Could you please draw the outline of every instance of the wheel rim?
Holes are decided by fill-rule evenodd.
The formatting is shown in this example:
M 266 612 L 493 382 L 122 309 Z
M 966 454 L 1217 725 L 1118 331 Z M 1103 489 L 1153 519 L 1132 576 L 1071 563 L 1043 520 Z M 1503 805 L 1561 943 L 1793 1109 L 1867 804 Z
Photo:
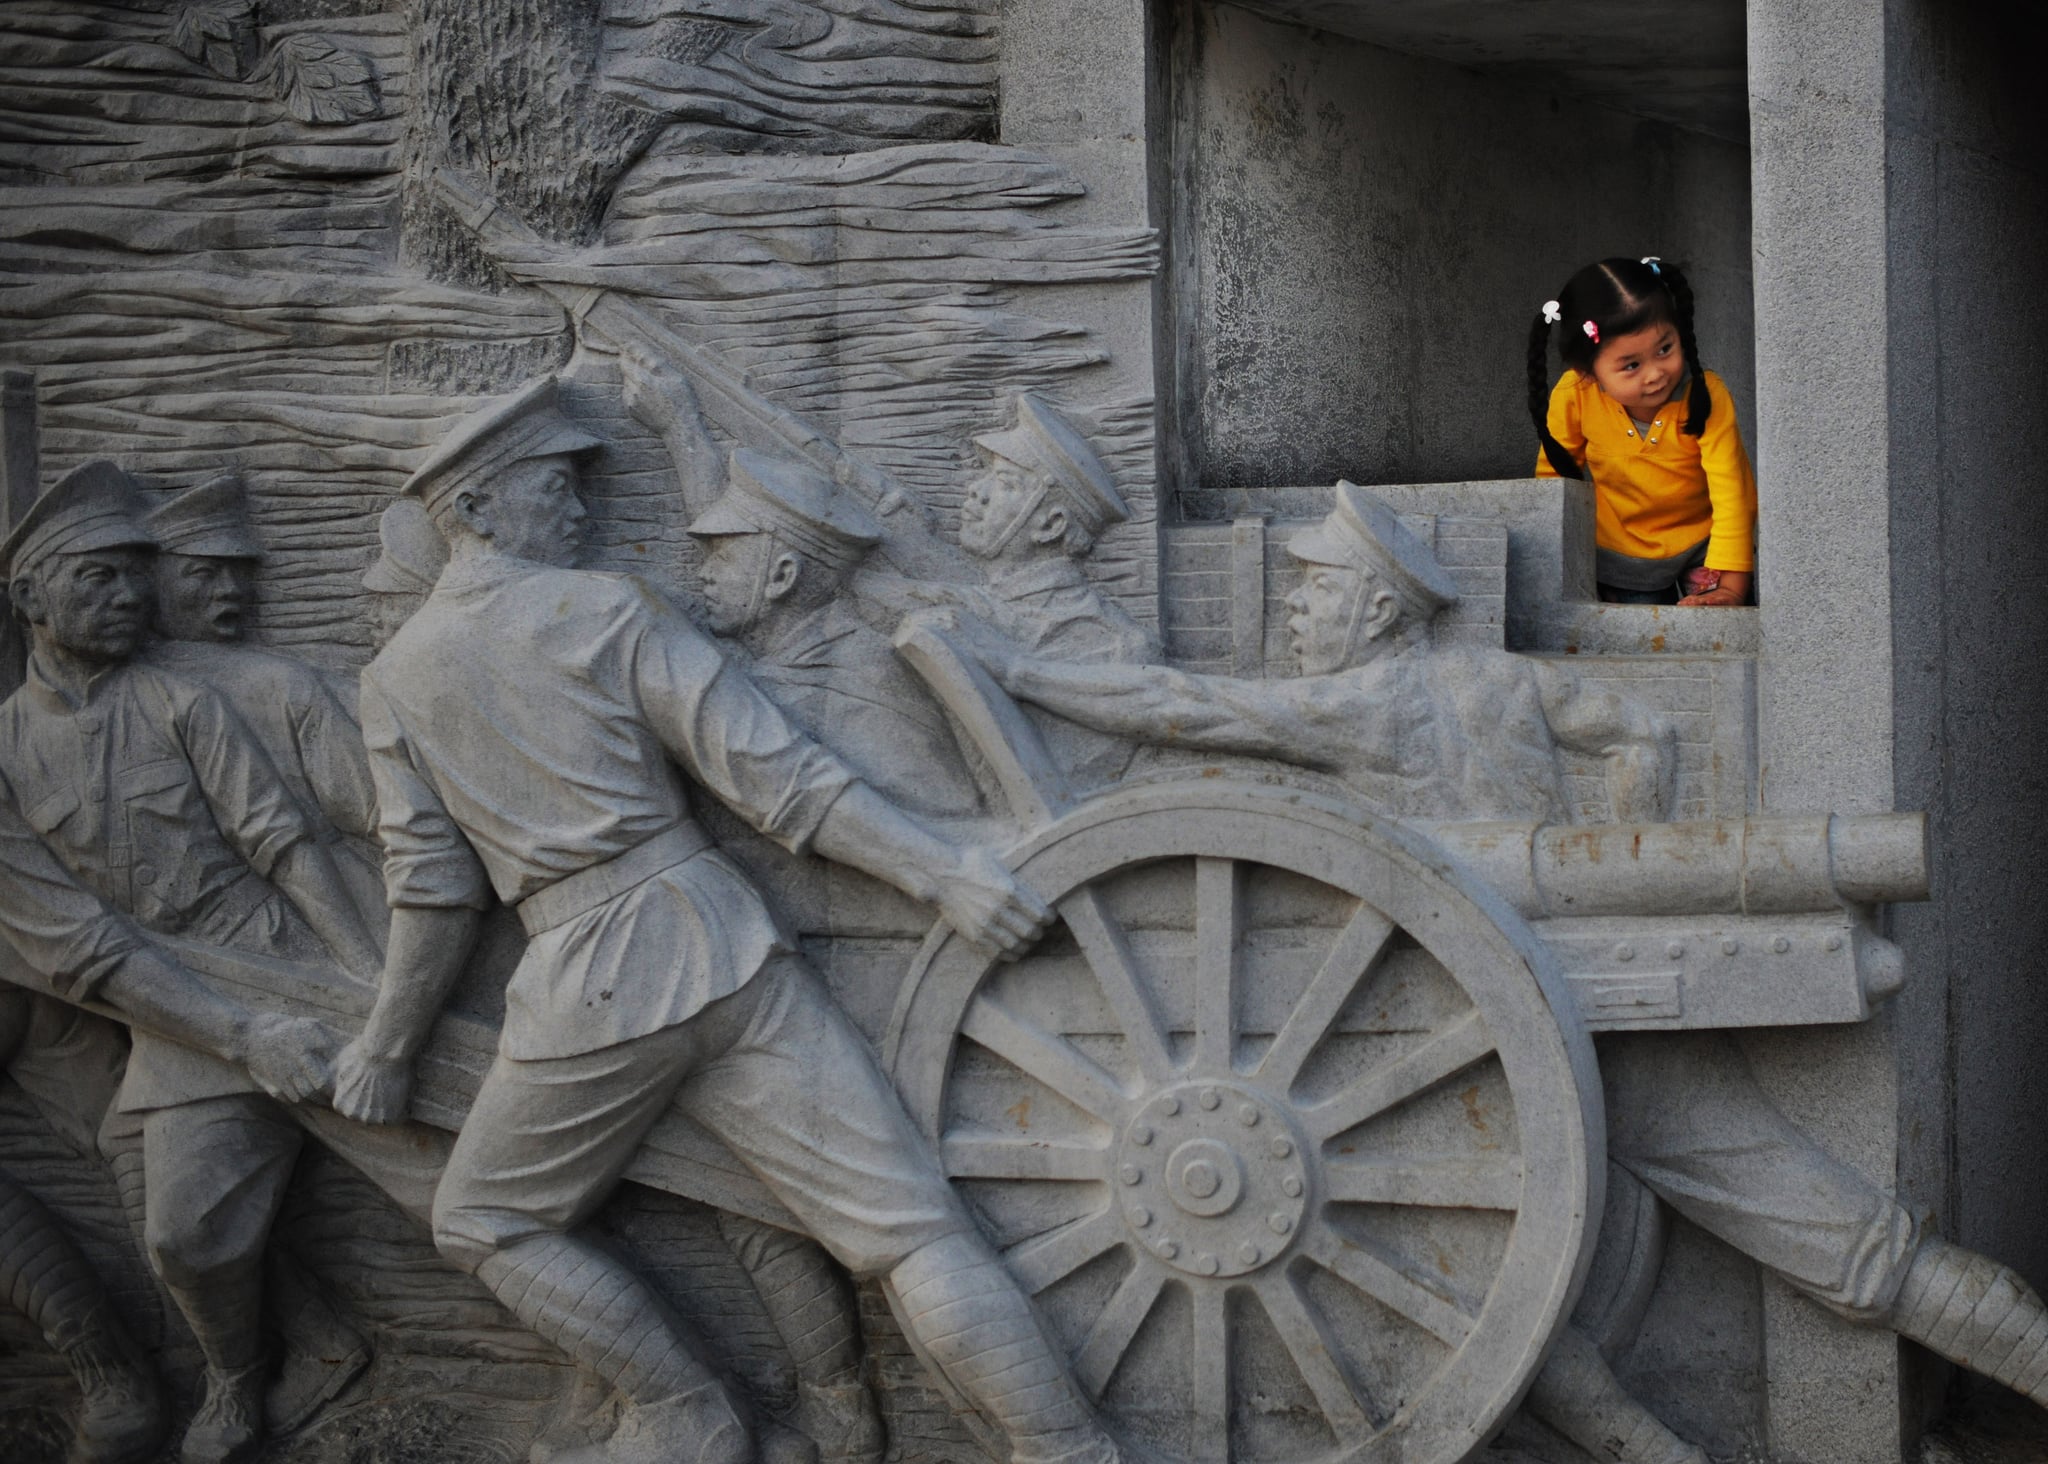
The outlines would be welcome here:
M 1447 1464 L 1475 1452 L 1515 1405 L 1565 1315 L 1583 1273 L 1604 1165 L 1592 1050 L 1543 947 L 1499 900 L 1449 867 L 1417 835 L 1297 793 L 1212 783 L 1123 789 L 1071 815 L 1018 850 L 1018 873 L 1058 908 L 1063 925 L 1021 962 L 1004 967 L 942 928 L 926 942 L 900 998 L 887 1049 L 896 1084 L 1114 1428 L 1155 1450 L 1206 1464 L 1300 1458 Z

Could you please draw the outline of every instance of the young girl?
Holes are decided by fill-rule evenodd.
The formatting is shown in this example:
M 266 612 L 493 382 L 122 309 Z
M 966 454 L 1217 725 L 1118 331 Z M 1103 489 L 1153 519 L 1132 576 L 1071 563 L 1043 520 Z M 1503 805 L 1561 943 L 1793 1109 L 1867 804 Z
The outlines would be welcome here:
M 1530 411 L 1542 445 L 1537 475 L 1593 479 L 1596 504 L 1596 577 L 1602 601 L 1713 606 L 1746 604 L 1751 586 L 1757 487 L 1728 392 L 1719 376 L 1700 367 L 1694 335 L 1692 292 L 1679 268 L 1653 257 L 1638 261 L 1610 258 L 1581 269 L 1542 311 L 1531 330 L 1528 357 Z M 1547 391 L 1547 345 L 1553 324 L 1561 329 L 1560 354 L 1567 368 L 1555 388 Z

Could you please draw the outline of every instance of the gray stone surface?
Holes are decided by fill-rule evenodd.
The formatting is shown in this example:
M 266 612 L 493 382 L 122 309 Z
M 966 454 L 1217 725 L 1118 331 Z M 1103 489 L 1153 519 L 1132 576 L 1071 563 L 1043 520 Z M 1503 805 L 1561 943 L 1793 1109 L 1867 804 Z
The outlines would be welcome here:
M 752 1464 L 1504 1464 L 1858 1464 L 1908 1458 L 1952 1361 L 2048 1397 L 2037 1087 L 2039 913 L 2023 839 L 2040 810 L 2037 574 L 2039 105 L 2003 13 L 1894 3 L 1652 5 L 1038 0 L 138 0 L 20 0 L 0 13 L 0 511 L 10 606 L 0 646 L 0 1448 L 0 1456 L 78 1464 L 407 1461 Z M 1529 479 L 1521 349 L 1531 310 L 1583 257 L 1641 250 L 1684 259 L 1764 477 L 1762 606 L 1699 612 L 1593 601 L 1589 486 Z M 1990 1448 L 1983 1411 L 1929 1436 L 1930 1461 Z
M 1189 515 L 1213 517 L 1201 495 L 1213 490 L 1331 481 L 1340 476 L 1369 484 L 1521 476 L 1534 465 L 1526 414 L 1517 412 L 1528 322 L 1580 262 L 1612 253 L 1682 257 L 1697 284 L 1703 360 L 1726 378 L 1749 425 L 1750 241 L 1746 156 L 1740 145 L 1622 115 L 1566 91 L 1502 82 L 1448 64 L 1274 22 L 1231 6 L 1193 3 L 1174 11 L 1171 139 L 1179 187 L 1169 240 L 1169 285 L 1179 303 L 1176 374 L 1187 417 L 1172 465 Z

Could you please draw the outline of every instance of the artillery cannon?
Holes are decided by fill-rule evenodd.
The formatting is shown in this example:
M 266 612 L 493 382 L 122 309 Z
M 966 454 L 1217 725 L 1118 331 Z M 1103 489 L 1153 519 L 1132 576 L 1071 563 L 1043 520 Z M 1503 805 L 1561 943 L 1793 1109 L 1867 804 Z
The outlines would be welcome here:
M 1076 797 L 1019 708 L 939 632 L 915 626 L 897 642 L 990 766 L 1023 830 L 1009 862 L 1061 917 L 1037 948 L 1009 965 L 939 925 L 907 967 L 883 1048 L 886 1070 L 1109 1421 L 1154 1451 L 1207 1464 L 1304 1459 L 1449 1464 L 1472 1455 L 1517 1405 L 1571 1311 L 1595 1255 L 1607 1173 L 1595 1033 L 1859 1020 L 1901 984 L 1899 953 L 1872 928 L 1868 905 L 1926 896 L 1924 830 L 1919 817 L 1751 819 L 1597 827 L 1519 823 L 1399 824 L 1298 786 L 1209 764 Z M 733 1155 L 674 1113 L 652 1133 L 627 1177 L 774 1224 L 795 1223 Z M 339 973 L 173 941 L 179 955 L 256 1005 L 357 1025 L 373 993 Z M 497 1045 L 488 1022 L 446 1014 L 419 1068 L 415 1120 L 456 1129 Z

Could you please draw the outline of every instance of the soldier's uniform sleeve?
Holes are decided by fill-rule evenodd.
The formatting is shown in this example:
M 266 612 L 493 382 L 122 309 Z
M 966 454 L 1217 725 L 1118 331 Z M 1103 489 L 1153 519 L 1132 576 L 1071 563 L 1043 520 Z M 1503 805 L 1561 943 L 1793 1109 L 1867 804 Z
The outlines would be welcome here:
M 361 682 L 362 729 L 376 801 L 378 838 L 385 850 L 384 871 L 387 901 L 393 907 L 485 909 L 492 893 L 482 863 L 421 769 L 396 711 L 368 672 Z
M 0 934 L 21 960 L 6 962 L 8 980 L 75 1003 L 90 998 L 120 963 L 143 945 L 138 930 L 73 880 L 17 811 L 12 790 L 0 774 Z
M 830 807 L 857 778 L 843 761 L 792 727 L 777 706 L 680 612 L 649 589 L 641 628 L 632 649 L 632 670 L 639 706 L 671 755 L 699 783 L 765 835 L 796 854 L 806 851 Z
M 305 774 L 321 812 L 340 832 L 361 837 L 372 837 L 376 828 L 377 806 L 361 728 L 317 674 L 307 670 L 294 717 L 294 729 Z
M 287 851 L 313 834 L 307 818 L 255 736 L 215 692 L 198 683 L 186 683 L 176 723 L 189 760 L 223 837 L 257 873 L 267 878 Z

